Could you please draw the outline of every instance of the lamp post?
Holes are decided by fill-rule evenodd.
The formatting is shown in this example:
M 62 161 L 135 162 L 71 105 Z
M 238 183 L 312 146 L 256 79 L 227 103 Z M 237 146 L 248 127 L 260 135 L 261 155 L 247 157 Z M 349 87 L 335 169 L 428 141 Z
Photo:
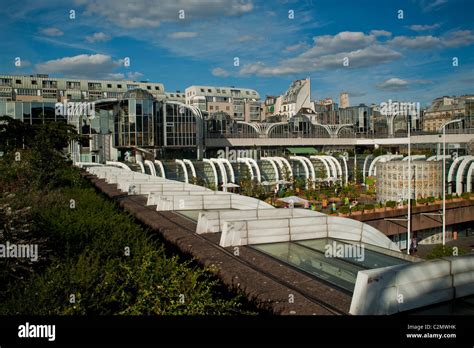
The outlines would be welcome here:
M 439 132 L 443 131 L 443 159 L 442 180 L 443 200 L 442 213 L 442 242 L 443 246 L 445 245 L 446 227 L 445 219 L 446 207 L 446 179 L 445 175 L 446 155 L 446 136 L 445 131 L 446 127 L 450 124 L 462 122 L 462 119 L 457 119 L 446 122 L 440 127 Z
M 408 190 L 407 223 L 407 254 L 410 255 L 411 237 L 411 183 L 412 179 L 411 164 L 411 118 L 407 113 L 407 121 L 408 153 Z

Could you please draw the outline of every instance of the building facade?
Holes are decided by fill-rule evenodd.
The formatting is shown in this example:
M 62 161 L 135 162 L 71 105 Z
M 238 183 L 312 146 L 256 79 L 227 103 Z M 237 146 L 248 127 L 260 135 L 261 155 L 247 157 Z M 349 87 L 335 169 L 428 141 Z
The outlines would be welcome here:
M 347 92 L 341 92 L 340 95 L 340 108 L 348 108 L 350 105 L 349 100 L 349 96 Z
M 428 132 L 438 132 L 441 126 L 445 123 L 453 119 L 460 118 L 464 118 L 468 115 L 467 123 L 463 127 L 473 128 L 472 119 L 472 106 L 474 102 L 474 95 L 465 95 L 467 96 L 453 97 L 446 97 L 446 96 L 434 99 L 431 105 L 423 114 L 423 131 Z
M 163 84 L 144 81 L 140 82 L 128 80 L 93 80 L 65 78 L 53 78 L 46 75 L 39 74 L 26 76 L 16 75 L 0 75 L 0 101 L 51 102 L 68 100 L 71 101 L 88 101 L 107 98 L 120 98 L 129 90 L 140 88 L 147 91 L 156 98 L 163 99 L 167 97 L 165 93 Z
M 255 122 L 261 122 L 265 114 L 264 109 L 264 105 L 260 100 L 260 95 L 256 90 L 243 88 L 227 87 L 197 86 L 191 86 L 185 89 L 185 101 L 187 105 L 191 105 L 196 107 L 210 115 L 223 112 L 227 114 L 233 119 L 238 121 Z
M 279 107 L 279 114 L 286 116 L 288 119 L 294 116 L 299 112 L 301 108 L 311 108 L 311 102 L 310 98 L 311 94 L 311 82 L 309 77 L 305 79 L 293 81 L 288 90 L 281 97 L 281 104 Z
M 437 198 L 442 195 L 442 161 L 415 161 L 411 162 L 411 172 L 412 180 L 410 185 L 409 180 L 409 161 L 389 161 L 383 163 L 381 162 L 376 165 L 376 173 L 377 201 L 383 202 L 390 201 L 397 201 L 406 200 L 410 197 L 409 190 L 409 185 L 411 192 L 411 199 L 415 199 L 431 197 Z

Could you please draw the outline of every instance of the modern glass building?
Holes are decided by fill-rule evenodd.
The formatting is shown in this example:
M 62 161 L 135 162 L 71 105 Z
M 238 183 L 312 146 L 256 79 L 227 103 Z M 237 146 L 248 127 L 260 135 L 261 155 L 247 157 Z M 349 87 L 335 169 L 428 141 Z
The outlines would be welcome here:
M 66 107 L 64 112 L 56 112 L 56 102 L 32 102 L 16 101 L 0 102 L 0 116 L 5 115 L 33 125 L 48 122 L 67 122 L 74 125 L 83 137 L 81 143 L 71 145 L 71 152 L 76 161 L 85 162 L 104 162 L 108 160 L 121 159 L 126 153 L 135 149 L 143 149 L 155 154 L 166 147 L 171 153 L 185 149 L 193 158 L 202 158 L 204 126 L 203 116 L 199 109 L 174 100 L 156 98 L 148 91 L 141 89 L 136 89 L 125 92 L 121 98 L 112 98 L 100 99 L 90 102 L 95 113 L 94 118 L 86 115 L 69 115 Z

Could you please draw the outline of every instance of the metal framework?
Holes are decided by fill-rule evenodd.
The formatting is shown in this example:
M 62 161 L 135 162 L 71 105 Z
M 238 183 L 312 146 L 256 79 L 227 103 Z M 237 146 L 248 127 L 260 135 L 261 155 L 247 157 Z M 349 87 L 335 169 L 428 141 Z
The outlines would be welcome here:
M 175 159 L 175 163 L 177 163 L 183 169 L 184 175 L 185 183 L 189 183 L 189 179 L 188 172 L 187 168 L 183 160 L 177 159 Z

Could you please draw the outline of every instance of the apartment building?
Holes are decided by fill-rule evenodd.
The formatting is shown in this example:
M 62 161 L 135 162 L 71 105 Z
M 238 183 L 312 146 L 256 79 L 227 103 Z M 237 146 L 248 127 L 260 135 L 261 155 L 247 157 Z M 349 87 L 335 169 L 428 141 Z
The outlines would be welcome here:
M 279 114 L 284 115 L 289 118 L 297 114 L 301 108 L 311 108 L 311 103 L 310 98 L 311 92 L 311 88 L 310 78 L 305 79 L 293 81 L 288 90 L 281 97 L 281 104 L 279 107 Z
M 185 98 L 186 104 L 198 107 L 201 111 L 205 111 L 211 116 L 215 114 L 225 113 L 235 120 L 239 121 L 254 122 L 258 122 L 262 120 L 264 115 L 264 105 L 260 100 L 260 96 L 258 92 L 252 89 L 229 87 L 195 86 L 191 86 L 185 89 Z
M 455 118 L 462 118 L 470 115 L 470 111 L 471 106 L 474 101 L 474 95 L 467 95 L 466 96 L 454 97 L 449 97 L 445 96 L 434 99 L 429 108 L 424 111 L 423 116 L 423 131 L 430 132 L 437 132 L 444 123 Z M 470 116 L 468 122 L 470 124 L 465 126 L 471 127 L 471 119 Z M 468 112 L 465 112 L 467 108 Z
M 103 80 L 60 78 L 53 78 L 46 75 L 39 74 L 26 76 L 16 75 L 0 75 L 0 101 L 47 102 L 61 102 L 66 99 L 71 101 L 92 100 L 111 98 L 121 98 L 127 91 L 139 88 L 147 91 L 156 98 L 161 99 L 166 98 L 163 84 L 144 81 L 140 82 L 128 80 Z

